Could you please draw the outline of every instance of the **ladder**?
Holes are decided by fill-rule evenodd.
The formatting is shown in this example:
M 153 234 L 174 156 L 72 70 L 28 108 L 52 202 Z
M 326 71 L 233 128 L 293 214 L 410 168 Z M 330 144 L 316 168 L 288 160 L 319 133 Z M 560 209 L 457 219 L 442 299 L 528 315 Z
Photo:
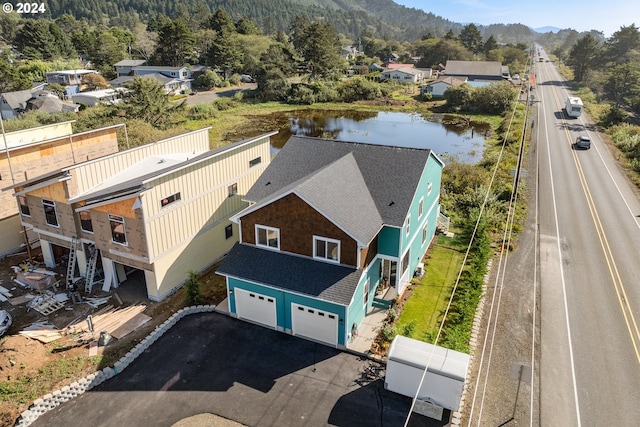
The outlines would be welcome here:
M 95 275 L 98 255 L 98 251 L 95 245 L 96 244 L 92 244 L 88 247 L 90 255 L 87 265 L 85 283 L 85 292 L 89 295 L 92 291 L 93 282 Z
M 77 239 L 74 235 L 72 238 L 68 261 L 66 276 L 66 287 L 69 288 L 73 282 L 74 276 L 75 266 L 77 254 L 76 255 L 77 247 Z

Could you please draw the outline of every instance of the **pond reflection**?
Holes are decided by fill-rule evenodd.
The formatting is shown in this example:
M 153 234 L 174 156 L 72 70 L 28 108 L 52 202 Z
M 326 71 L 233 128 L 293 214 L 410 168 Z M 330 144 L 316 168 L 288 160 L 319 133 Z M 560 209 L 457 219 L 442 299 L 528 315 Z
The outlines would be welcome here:
M 463 162 L 476 163 L 481 159 L 486 139 L 490 137 L 491 129 L 489 125 L 462 120 L 458 116 L 452 121 L 452 116 L 442 115 L 430 115 L 427 120 L 421 114 L 396 112 L 356 111 L 303 110 L 274 113 L 256 119 L 263 124 L 256 127 L 264 129 L 267 124 L 271 130 L 279 129 L 279 133 L 271 137 L 273 149 L 277 150 L 282 148 L 291 135 L 319 137 L 347 141 L 431 149 L 440 156 L 452 156 Z

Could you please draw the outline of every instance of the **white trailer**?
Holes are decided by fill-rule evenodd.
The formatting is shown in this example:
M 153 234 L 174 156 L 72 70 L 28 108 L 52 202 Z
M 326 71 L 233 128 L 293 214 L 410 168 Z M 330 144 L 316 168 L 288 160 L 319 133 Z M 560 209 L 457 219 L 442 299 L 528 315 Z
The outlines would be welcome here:
M 580 116 L 582 112 L 583 108 L 583 104 L 581 98 L 569 96 L 567 99 L 565 108 L 567 116 L 576 118 Z
M 399 335 L 394 338 L 389 350 L 385 381 L 385 389 L 412 398 L 416 397 L 416 392 L 428 363 L 428 368 L 417 396 L 419 400 L 453 411 L 458 411 L 469 362 L 469 355 Z

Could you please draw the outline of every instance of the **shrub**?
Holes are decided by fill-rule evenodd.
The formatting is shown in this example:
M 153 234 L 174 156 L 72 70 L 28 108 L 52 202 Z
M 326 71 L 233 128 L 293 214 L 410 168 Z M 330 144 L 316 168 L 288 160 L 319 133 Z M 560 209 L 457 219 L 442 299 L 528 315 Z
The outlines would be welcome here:
M 396 334 L 395 330 L 393 326 L 387 323 L 385 323 L 382 328 L 382 331 L 381 331 L 383 339 L 388 342 L 390 342 L 395 338 Z
M 338 88 L 338 92 L 343 102 L 351 102 L 363 100 L 373 100 L 381 97 L 382 95 L 379 84 L 370 81 L 362 78 L 352 78 L 342 83 Z
M 202 301 L 201 294 L 201 285 L 199 281 L 196 273 L 191 269 L 188 273 L 188 279 L 185 285 L 185 300 L 187 304 L 197 304 Z

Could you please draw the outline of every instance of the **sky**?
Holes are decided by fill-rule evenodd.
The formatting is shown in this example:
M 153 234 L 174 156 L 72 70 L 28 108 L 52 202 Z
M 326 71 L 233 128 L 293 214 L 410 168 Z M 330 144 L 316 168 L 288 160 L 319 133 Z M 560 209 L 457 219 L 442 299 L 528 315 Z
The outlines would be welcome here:
M 473 23 L 482 25 L 499 24 L 513 24 L 518 23 L 534 28 L 549 26 L 565 29 L 570 28 L 580 32 L 594 30 L 603 32 L 605 37 L 609 37 L 623 26 L 629 26 L 633 24 L 640 27 L 640 2 L 636 0 L 607 0 L 603 1 L 587 0 L 574 1 L 562 0 L 542 0 L 531 2 L 520 0 L 504 1 L 500 0 L 392 0 L 398 4 L 423 10 L 454 22 L 464 24 Z

